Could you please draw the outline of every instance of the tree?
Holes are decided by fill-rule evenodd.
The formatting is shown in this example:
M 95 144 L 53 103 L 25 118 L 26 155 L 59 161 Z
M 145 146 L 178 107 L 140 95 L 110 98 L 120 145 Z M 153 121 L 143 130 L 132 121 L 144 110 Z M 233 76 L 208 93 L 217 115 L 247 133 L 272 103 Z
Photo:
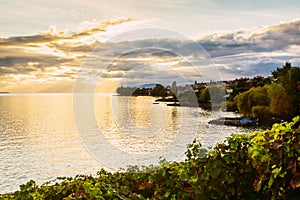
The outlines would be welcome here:
M 235 103 L 236 102 L 239 112 L 246 117 L 253 117 L 253 112 L 252 108 L 255 106 L 269 106 L 270 101 L 268 95 L 266 87 L 259 87 L 255 88 L 252 88 L 249 90 L 245 92 L 241 93 L 234 98 Z
M 167 92 L 165 88 L 165 87 L 160 84 L 156 84 L 156 85 L 153 89 L 151 93 L 152 96 L 161 97 L 165 97 L 167 96 Z
M 248 85 L 249 78 L 239 78 L 241 79 L 236 79 L 232 85 L 230 86 L 233 90 L 233 93 L 231 93 L 231 97 L 232 96 L 234 97 L 240 93 L 244 92 L 249 90 L 250 88 L 249 83 Z
M 263 125 L 268 126 L 272 125 L 273 122 L 274 121 L 270 120 L 273 116 L 272 112 L 271 112 L 269 107 L 267 106 L 256 106 L 252 107 L 252 113 L 253 117 L 257 118 L 260 120 L 257 122 Z
M 230 101 L 226 101 L 225 103 L 227 104 L 223 105 L 226 107 L 226 111 L 232 112 L 236 112 L 238 110 L 236 102 Z
M 126 87 L 120 86 L 122 87 L 118 87 L 116 92 L 121 95 L 126 96 L 130 96 L 134 95 L 134 94 L 137 89 L 136 87 Z
M 292 67 L 291 63 L 290 62 L 286 62 L 284 66 L 282 68 L 278 68 L 274 71 L 272 73 L 273 78 L 275 79 L 277 83 L 281 84 L 282 86 L 285 90 L 287 94 L 290 99 L 293 109 L 291 116 L 294 116 L 300 113 L 300 91 L 298 87 L 300 80 L 300 68 L 298 67 Z
M 282 85 L 277 83 L 272 83 L 268 88 L 268 95 L 271 101 L 270 102 L 270 111 L 274 114 L 275 114 L 279 117 L 285 120 L 288 120 L 292 118 L 293 108 L 290 97 L 287 94 L 285 90 Z
M 273 78 L 278 79 L 279 82 L 283 82 L 285 78 L 287 78 L 289 74 L 289 72 L 291 68 L 291 64 L 290 62 L 286 62 L 284 66 L 282 68 L 278 68 L 274 71 L 272 71 L 272 74 Z
M 271 116 L 276 116 L 284 120 L 289 120 L 294 117 L 295 109 L 292 102 L 291 98 L 286 91 L 286 90 L 281 84 L 277 83 L 273 83 L 270 85 L 266 85 L 263 87 L 252 88 L 248 91 L 241 93 L 234 98 L 234 101 L 237 105 L 238 110 L 243 116 L 248 117 L 255 117 L 259 118 L 262 123 L 266 125 Z
M 171 89 L 171 90 L 175 97 L 177 94 L 177 84 L 175 80 L 172 84 Z
M 202 89 L 199 95 L 200 97 L 199 96 L 199 101 L 203 103 L 207 103 L 211 100 L 209 90 L 208 88 L 204 88 L 206 89 Z
M 181 103 L 198 103 L 197 97 L 194 91 L 187 91 L 178 95 L 178 99 L 180 102 Z
M 234 102 L 236 103 L 239 113 L 240 113 L 245 116 L 250 116 L 252 113 L 252 108 L 248 100 L 249 99 L 250 99 L 249 95 L 250 95 L 249 91 L 245 92 L 239 94 L 234 98 Z
M 216 87 L 209 87 L 208 90 L 209 90 L 210 98 L 213 104 L 214 103 L 220 103 L 225 100 L 224 99 L 224 98 L 226 94 L 224 88 Z

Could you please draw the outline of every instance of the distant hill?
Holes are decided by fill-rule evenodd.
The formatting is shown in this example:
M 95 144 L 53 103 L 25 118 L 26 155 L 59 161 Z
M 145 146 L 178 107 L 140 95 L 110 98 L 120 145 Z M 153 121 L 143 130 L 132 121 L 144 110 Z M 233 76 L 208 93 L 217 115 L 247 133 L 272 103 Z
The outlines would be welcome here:
M 141 88 L 152 88 L 152 89 L 157 85 L 154 83 L 147 83 L 149 84 L 144 84 L 138 87 Z

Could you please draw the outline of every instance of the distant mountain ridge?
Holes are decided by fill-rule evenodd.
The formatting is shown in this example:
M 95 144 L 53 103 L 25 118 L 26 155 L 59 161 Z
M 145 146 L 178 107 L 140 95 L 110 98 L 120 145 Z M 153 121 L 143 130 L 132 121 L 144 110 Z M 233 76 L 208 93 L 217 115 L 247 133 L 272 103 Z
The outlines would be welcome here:
M 152 88 L 152 89 L 157 85 L 154 83 L 147 83 L 149 84 L 144 84 L 139 87 L 140 88 Z

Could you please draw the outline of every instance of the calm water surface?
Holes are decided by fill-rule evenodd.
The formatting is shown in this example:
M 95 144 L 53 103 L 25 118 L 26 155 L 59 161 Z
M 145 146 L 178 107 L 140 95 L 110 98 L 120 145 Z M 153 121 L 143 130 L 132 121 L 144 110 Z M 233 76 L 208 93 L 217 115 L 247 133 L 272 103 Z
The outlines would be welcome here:
M 9 192 L 19 189 L 19 185 L 24 183 L 31 179 L 36 180 L 39 184 L 60 176 L 74 176 L 78 174 L 94 174 L 103 167 L 109 170 L 115 170 L 128 165 L 144 165 L 157 163 L 161 157 L 170 161 L 177 160 L 183 160 L 186 146 L 194 138 L 198 138 L 202 143 L 204 147 L 209 147 L 223 140 L 232 133 L 240 133 L 249 132 L 249 130 L 235 127 L 208 125 L 209 120 L 224 115 L 224 113 L 216 112 L 211 113 L 198 108 L 176 107 L 169 107 L 164 104 L 153 104 L 154 98 L 150 97 L 128 97 L 112 96 L 111 94 L 81 95 L 77 98 L 70 94 L 22 94 L 14 95 L 0 95 L 0 193 Z

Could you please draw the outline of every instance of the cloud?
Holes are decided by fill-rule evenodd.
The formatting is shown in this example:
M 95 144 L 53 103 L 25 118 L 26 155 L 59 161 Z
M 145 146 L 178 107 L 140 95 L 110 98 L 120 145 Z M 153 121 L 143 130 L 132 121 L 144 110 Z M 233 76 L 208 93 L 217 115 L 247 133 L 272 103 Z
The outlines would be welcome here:
M 43 43 L 48 43 L 63 40 L 71 40 L 83 38 L 88 36 L 92 36 L 93 34 L 106 31 L 108 27 L 120 25 L 120 24 L 134 21 L 130 18 L 126 18 L 128 19 L 122 19 L 114 21 L 103 21 L 83 22 L 80 27 L 84 26 L 84 29 L 80 28 L 79 27 L 79 32 L 65 31 L 58 31 L 55 27 L 51 26 L 47 32 L 44 32 L 36 35 L 24 36 L 20 36 L 5 38 L 0 38 L 0 46 L 17 46 L 30 44 Z
M 284 64 L 287 60 L 294 61 L 293 65 L 299 65 L 299 59 L 300 39 L 300 19 L 271 26 L 259 27 L 252 30 L 242 30 L 210 35 L 201 38 L 195 41 L 165 38 L 157 39 L 149 39 L 126 42 L 121 42 L 113 45 L 114 51 L 110 51 L 105 57 L 111 57 L 118 61 L 116 65 L 110 67 L 107 73 L 112 72 L 111 78 L 114 71 L 118 71 L 118 76 L 126 76 L 127 71 L 131 71 L 134 67 L 142 65 L 154 65 L 159 63 L 163 63 L 171 67 L 168 72 L 161 72 L 156 69 L 157 77 L 161 77 L 161 81 L 167 80 L 163 73 L 169 73 L 173 70 L 183 73 L 184 69 L 198 67 L 202 76 L 205 80 L 216 79 L 232 79 L 243 76 L 254 76 L 261 75 L 266 76 L 270 75 L 271 71 Z M 104 45 L 99 47 L 96 54 L 102 55 L 101 52 L 106 52 L 108 47 Z M 202 52 L 195 52 L 197 44 L 202 46 L 209 56 Z M 184 73 L 185 77 L 193 77 L 194 71 L 193 69 L 190 74 Z M 133 51 L 126 52 L 129 48 Z M 145 79 L 144 75 L 139 78 Z M 211 60 L 207 61 L 210 55 Z
M 270 72 L 278 67 L 283 65 L 287 60 L 291 61 L 293 65 L 300 65 L 299 59 L 300 55 L 299 53 L 300 41 L 300 19 L 287 22 L 276 25 L 270 26 L 259 27 L 252 30 L 243 30 L 224 33 L 220 33 L 206 36 L 199 39 L 198 41 L 207 51 L 219 68 L 220 72 L 225 76 L 230 78 L 242 76 L 252 76 L 261 75 L 266 76 L 270 75 Z
M 132 22 L 131 18 L 114 21 L 103 22 L 95 21 L 81 23 L 76 31 L 58 30 L 53 26 L 46 32 L 35 35 L 4 38 L 0 38 L 0 90 L 23 91 L 21 86 L 27 86 L 34 83 L 39 86 L 35 91 L 43 92 L 58 91 L 71 91 L 75 80 L 79 78 L 90 84 L 98 84 L 99 78 L 110 80 L 101 82 L 112 83 L 116 86 L 119 81 L 126 81 L 131 84 L 137 84 L 158 82 L 169 84 L 175 80 L 182 84 L 195 81 L 206 81 L 220 79 L 232 79 L 240 77 L 261 75 L 268 76 L 271 71 L 282 65 L 288 60 L 294 65 L 300 65 L 300 19 L 271 26 L 258 27 L 251 30 L 240 30 L 204 36 L 196 40 L 185 38 L 174 38 L 167 34 L 162 37 L 142 38 L 143 31 L 123 33 L 124 38 L 117 40 L 108 39 L 109 35 L 118 33 L 113 27 L 122 26 Z M 61 83 L 61 89 L 57 89 Z
M 50 27 L 48 31 L 35 35 L 4 38 L 0 38 L 0 86 L 6 88 L 14 88 L 10 91 L 24 92 L 21 86 L 30 85 L 29 82 L 40 82 L 42 86 L 42 83 L 55 83 L 62 79 L 68 80 L 72 79 L 74 83 L 75 76 L 82 63 L 87 57 L 88 53 L 92 51 L 95 46 L 101 43 L 95 37 L 95 35 L 105 33 L 110 27 L 132 22 L 133 20 L 129 18 L 113 21 L 98 21 L 84 22 L 80 24 L 76 31 L 71 31 L 67 30 L 59 31 L 54 27 Z M 32 92 L 42 91 L 37 87 Z M 44 86 L 41 88 L 52 88 L 52 87 Z
M 210 35 L 202 38 L 199 42 L 203 45 L 205 49 L 212 52 L 212 57 L 218 56 L 224 54 L 226 50 L 230 50 L 225 55 L 236 54 L 239 52 L 243 53 L 246 52 L 265 52 L 282 51 L 286 50 L 289 46 L 294 45 L 300 45 L 300 18 L 291 22 L 279 24 L 273 26 L 259 27 L 251 31 L 238 31 L 229 33 L 219 34 Z M 222 51 L 218 51 L 221 47 Z

